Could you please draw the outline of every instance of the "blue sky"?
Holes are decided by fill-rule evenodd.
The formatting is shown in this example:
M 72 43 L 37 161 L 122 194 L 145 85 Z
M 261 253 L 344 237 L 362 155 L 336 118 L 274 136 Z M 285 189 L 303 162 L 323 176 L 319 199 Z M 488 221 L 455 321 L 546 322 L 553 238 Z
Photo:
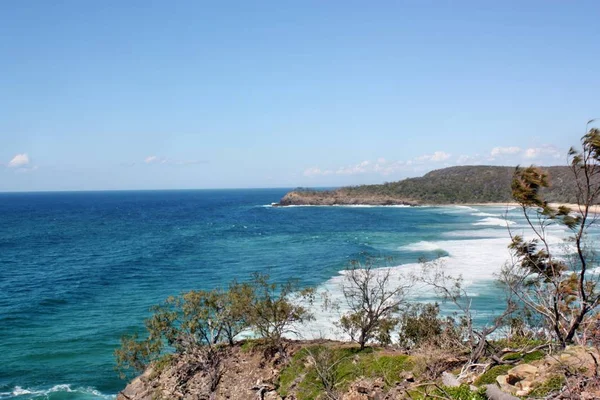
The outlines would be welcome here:
M 600 1 L 527 1 L 384 1 L 218 2 L 180 1 L 29 1 L 8 0 L 0 2 L 0 191 L 326 186 L 392 181 L 450 165 L 471 164 L 564 164 L 567 149 L 578 142 L 588 119 L 600 116 Z

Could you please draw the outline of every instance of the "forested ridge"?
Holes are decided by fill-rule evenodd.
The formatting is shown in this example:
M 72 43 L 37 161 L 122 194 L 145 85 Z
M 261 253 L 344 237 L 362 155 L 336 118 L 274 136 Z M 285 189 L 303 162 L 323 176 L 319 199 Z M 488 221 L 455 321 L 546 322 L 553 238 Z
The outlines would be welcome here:
M 511 183 L 515 168 L 507 166 L 457 166 L 432 171 L 421 177 L 409 178 L 399 181 L 380 184 L 353 186 L 325 191 L 302 189 L 296 189 L 282 198 L 280 205 L 291 205 L 312 204 L 319 205 L 342 204 L 447 204 L 511 202 Z M 574 203 L 576 190 L 573 172 L 568 166 L 554 166 L 542 168 L 549 174 L 550 187 L 544 190 L 545 197 L 549 202 Z

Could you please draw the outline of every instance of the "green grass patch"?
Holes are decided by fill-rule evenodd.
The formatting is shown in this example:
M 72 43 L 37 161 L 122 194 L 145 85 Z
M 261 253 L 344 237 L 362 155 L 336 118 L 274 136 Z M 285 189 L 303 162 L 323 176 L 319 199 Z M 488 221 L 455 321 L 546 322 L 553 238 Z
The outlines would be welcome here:
M 247 339 L 241 344 L 240 348 L 241 352 L 246 353 L 252 352 L 254 350 L 260 345 L 259 340 Z
M 538 350 L 531 353 L 526 354 L 520 353 L 510 353 L 506 355 L 503 359 L 508 361 L 513 360 L 521 360 L 525 363 L 528 363 L 545 358 L 545 354 L 542 350 Z
M 306 351 L 301 350 L 294 354 L 292 358 L 286 367 L 281 371 L 279 379 L 279 386 L 278 390 L 279 394 L 283 397 L 287 396 L 290 389 L 296 379 L 302 379 L 307 372 L 305 363 Z
M 555 375 L 550 377 L 545 381 L 538 386 L 535 387 L 529 395 L 531 397 L 544 397 L 552 393 L 560 390 L 564 386 L 566 381 L 564 376 L 560 375 Z
M 456 400 L 487 400 L 487 396 L 485 394 L 485 390 L 486 389 L 482 388 L 477 391 L 472 391 L 468 385 L 462 385 L 458 387 L 445 387 L 443 392 L 439 395 L 447 394 L 451 399 Z
M 525 347 L 534 348 L 541 345 L 545 343 L 545 341 L 539 339 L 535 339 L 527 337 L 522 337 L 514 336 L 509 339 L 503 338 L 492 341 L 491 344 L 498 348 L 523 348 Z
M 278 391 L 281 396 L 288 396 L 293 390 L 296 394 L 298 400 L 305 400 L 314 399 L 324 392 L 325 388 L 310 360 L 310 354 L 326 354 L 326 362 L 321 361 L 323 366 L 331 366 L 332 378 L 338 390 L 343 391 L 348 388 L 349 383 L 360 377 L 373 378 L 382 378 L 387 385 L 391 386 L 400 381 L 402 372 L 413 368 L 413 363 L 408 355 L 384 355 L 368 348 L 362 351 L 355 347 L 342 347 L 312 346 L 307 349 L 303 349 L 294 354 L 290 361 L 280 374 Z
M 498 365 L 491 368 L 479 377 L 478 377 L 474 383 L 477 386 L 492 384 L 496 383 L 496 378 L 501 375 L 505 375 L 513 366 L 511 365 Z
M 469 385 L 462 385 L 458 387 L 441 387 L 440 389 L 430 390 L 426 394 L 424 390 L 414 390 L 410 392 L 410 398 L 414 400 L 430 400 L 434 398 L 449 398 L 455 400 L 487 400 L 484 387 L 480 388 L 476 391 L 471 391 Z

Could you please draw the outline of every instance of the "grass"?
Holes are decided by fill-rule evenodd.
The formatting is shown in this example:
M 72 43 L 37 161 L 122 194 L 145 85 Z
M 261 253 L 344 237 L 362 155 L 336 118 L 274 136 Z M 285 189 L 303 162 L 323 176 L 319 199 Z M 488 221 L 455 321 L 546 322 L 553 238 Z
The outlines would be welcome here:
M 427 392 L 418 390 L 414 390 L 410 391 L 410 398 L 414 400 L 429 400 L 437 398 L 442 398 L 444 399 L 449 398 L 455 400 L 487 400 L 487 396 L 485 394 L 485 388 L 481 388 L 476 391 L 471 391 L 469 385 L 462 385 L 458 387 L 440 387 L 439 389 L 431 390 Z
M 387 386 L 391 386 L 401 381 L 401 372 L 412 369 L 413 363 L 409 356 L 405 355 L 382 354 L 382 352 L 368 348 L 362 351 L 355 347 L 312 346 L 307 349 L 303 349 L 294 354 L 289 364 L 281 372 L 278 391 L 282 397 L 288 396 L 293 388 L 298 400 L 307 400 L 317 398 L 325 389 L 314 367 L 309 361 L 310 355 L 325 351 L 329 352 L 330 357 L 327 366 L 335 364 L 332 369 L 332 378 L 338 390 L 345 391 L 350 383 L 360 377 L 373 378 L 382 378 Z
M 531 397 L 544 397 L 553 392 L 559 391 L 563 387 L 565 383 L 565 377 L 561 375 L 554 375 L 549 378 L 538 386 L 535 387 L 529 395 Z
M 498 339 L 493 341 L 494 346 L 500 348 L 515 348 L 515 347 L 519 348 L 528 347 L 533 348 L 541 345 L 545 343 L 545 341 L 528 337 L 513 336 L 509 339 L 505 338 Z
M 451 399 L 456 400 L 487 400 L 487 396 L 485 394 L 485 389 L 481 389 L 477 391 L 471 391 L 469 385 L 460 385 L 462 386 L 449 388 L 449 387 L 443 389 L 448 394 Z
M 523 363 L 529 363 L 544 358 L 545 354 L 542 350 L 538 350 L 531 353 L 526 354 L 520 353 L 511 353 L 505 356 L 504 359 L 508 361 L 513 360 L 522 360 Z
M 241 345 L 240 348 L 241 352 L 248 353 L 253 351 L 256 347 L 260 345 L 259 341 L 254 339 L 245 339 Z
M 477 387 L 478 386 L 496 383 L 496 378 L 501 375 L 505 375 L 510 369 L 515 366 L 509 365 L 498 365 L 491 368 L 479 377 L 477 379 L 474 383 Z

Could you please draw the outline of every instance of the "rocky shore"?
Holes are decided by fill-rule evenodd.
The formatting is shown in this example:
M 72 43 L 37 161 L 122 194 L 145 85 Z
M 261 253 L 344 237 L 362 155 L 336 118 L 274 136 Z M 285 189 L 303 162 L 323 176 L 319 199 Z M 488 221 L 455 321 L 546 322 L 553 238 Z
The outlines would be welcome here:
M 330 191 L 293 191 L 288 193 L 281 199 L 279 203 L 275 203 L 274 206 L 307 205 L 318 205 L 322 206 L 343 205 L 366 205 L 389 206 L 394 205 L 413 206 L 417 206 L 418 202 L 408 199 L 382 195 L 356 194 L 355 195 L 347 193 L 342 189 Z

